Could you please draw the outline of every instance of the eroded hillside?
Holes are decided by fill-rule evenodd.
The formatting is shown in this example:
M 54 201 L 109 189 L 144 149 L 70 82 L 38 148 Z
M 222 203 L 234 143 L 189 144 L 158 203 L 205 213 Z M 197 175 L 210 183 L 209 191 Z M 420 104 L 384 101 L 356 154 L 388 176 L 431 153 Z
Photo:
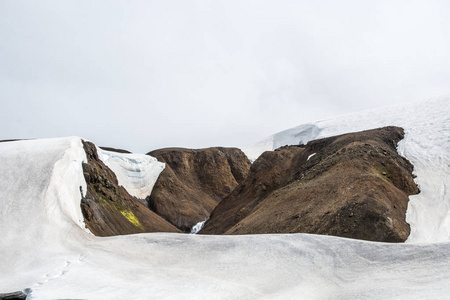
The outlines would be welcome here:
M 83 168 L 88 187 L 87 195 L 81 204 L 88 228 L 96 235 L 109 235 L 159 231 L 166 232 L 188 232 L 197 222 L 207 220 L 201 234 L 208 234 L 313 233 L 384 242 L 401 242 L 406 240 L 410 232 L 409 224 L 405 220 L 409 196 L 419 192 L 413 178 L 413 166 L 397 153 L 396 145 L 404 136 L 404 129 L 393 126 L 310 141 L 307 145 L 285 146 L 273 151 L 266 151 L 251 165 L 244 153 L 236 148 L 210 148 L 197 150 L 178 148 L 171 148 L 152 151 L 150 155 L 165 163 L 165 168 L 157 179 L 151 194 L 145 199 L 138 199 L 129 195 L 125 189 L 119 185 L 113 172 L 98 158 L 95 145 L 84 141 L 88 162 Z
M 239 186 L 215 208 L 201 233 L 210 234 L 250 234 L 273 233 L 292 233 L 296 232 L 322 234 L 369 240 L 391 242 L 403 242 L 408 237 L 410 230 L 405 218 L 409 195 L 419 193 L 412 174 L 413 166 L 396 152 L 397 143 L 404 137 L 403 129 L 396 127 L 383 128 L 310 141 L 307 145 L 285 147 L 263 153 L 254 163 L 245 181 Z
M 238 184 L 244 180 L 250 168 L 251 163 L 240 149 L 234 148 L 213 147 L 213 148 L 193 150 L 195 149 L 174 148 L 162 149 L 151 152 L 148 154 L 167 164 L 155 184 L 150 197 L 147 200 L 150 208 L 182 231 L 189 232 L 194 225 L 209 218 L 211 212 L 223 198 L 230 194 Z
M 81 207 L 86 225 L 91 232 L 99 236 L 106 236 L 148 232 L 181 232 L 178 229 L 149 209 L 136 198 L 130 195 L 125 188 L 119 185 L 115 174 L 99 158 L 95 145 L 89 142 L 83 141 L 83 145 L 88 159 L 88 163 L 83 165 L 83 171 L 87 186 L 86 196 L 82 198 Z

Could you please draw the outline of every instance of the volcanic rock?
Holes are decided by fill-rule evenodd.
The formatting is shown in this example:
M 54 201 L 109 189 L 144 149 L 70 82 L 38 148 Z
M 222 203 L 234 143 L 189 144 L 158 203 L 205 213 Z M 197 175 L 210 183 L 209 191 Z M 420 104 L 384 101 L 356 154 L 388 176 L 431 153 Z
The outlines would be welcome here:
M 166 167 L 160 175 L 148 200 L 149 207 L 156 213 L 184 232 L 189 232 L 195 224 L 208 218 L 211 212 L 221 200 L 233 191 L 235 187 L 245 179 L 250 168 L 251 164 L 247 157 L 240 149 L 234 148 L 213 147 L 205 149 L 166 148 L 153 151 L 148 154 L 165 163 Z
M 27 288 L 22 291 L 19 291 L 7 293 L 0 293 L 0 300 L 25 300 L 29 294 L 30 294 L 31 290 L 30 288 Z
M 323 234 L 383 242 L 403 242 L 408 237 L 410 230 L 405 218 L 409 195 L 420 192 L 413 179 L 413 166 L 396 152 L 397 143 L 404 137 L 403 129 L 396 127 L 385 127 L 378 129 L 353 133 L 312 141 L 306 145 L 285 147 L 263 153 L 253 164 L 246 179 L 229 195 L 217 205 L 200 233 L 211 234 L 305 233 Z
M 2 142 L 11 142 L 20 141 L 24 139 L 6 139 L 4 140 L 0 140 L 0 144 Z
M 131 153 L 130 151 L 122 149 L 114 148 L 110 147 L 100 146 L 99 148 L 103 150 L 110 151 L 110 152 L 125 153 L 125 154 L 127 153 Z
M 124 187 L 119 186 L 117 179 L 113 171 L 110 169 L 99 159 L 95 145 L 89 142 L 83 141 L 83 145 L 88 159 L 88 163 L 83 165 L 84 176 L 87 184 L 86 196 L 82 198 L 81 207 L 87 228 L 94 234 L 98 236 L 107 236 L 129 234 L 147 232 L 181 232 L 178 229 L 159 216 L 126 191 Z

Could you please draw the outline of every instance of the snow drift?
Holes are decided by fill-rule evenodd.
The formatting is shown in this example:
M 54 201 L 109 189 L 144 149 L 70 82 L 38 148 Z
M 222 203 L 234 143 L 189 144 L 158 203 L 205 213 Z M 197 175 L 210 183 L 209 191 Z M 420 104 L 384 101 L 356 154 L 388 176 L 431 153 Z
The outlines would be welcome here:
M 230 299 L 286 299 L 290 298 L 305 299 L 446 299 L 450 293 L 450 242 L 450 199 L 446 191 L 450 175 L 450 100 L 437 100 L 361 113 L 306 125 L 280 133 L 257 145 L 244 150 L 255 158 L 260 153 L 285 143 L 304 143 L 311 139 L 388 125 L 396 125 L 405 128 L 406 137 L 399 145 L 398 151 L 414 164 L 421 193 L 411 198 L 408 216 L 412 231 L 408 244 L 385 244 L 306 234 L 231 236 L 204 236 L 184 234 L 143 234 L 98 238 L 87 232 L 84 226 L 80 208 L 81 191 L 86 191 L 81 164 L 86 159 L 80 139 L 75 137 L 68 138 L 0 143 L 0 231 L 2 239 L 0 246 L 0 293 L 31 288 L 30 299 L 78 298 L 91 299 L 121 299 L 125 298 L 158 299 L 205 299 L 217 298 Z
M 164 170 L 165 164 L 157 161 L 157 159 L 148 155 L 121 153 L 104 150 L 97 148 L 100 159 L 116 174 L 119 184 L 123 186 L 128 192 L 131 195 L 139 199 L 144 199 L 149 196 L 158 177 L 163 170 Z

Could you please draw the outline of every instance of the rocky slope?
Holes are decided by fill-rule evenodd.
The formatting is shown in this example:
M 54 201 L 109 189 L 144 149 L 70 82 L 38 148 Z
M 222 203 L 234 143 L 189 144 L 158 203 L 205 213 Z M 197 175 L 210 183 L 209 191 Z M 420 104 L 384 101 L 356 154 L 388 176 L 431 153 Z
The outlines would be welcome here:
M 189 232 L 196 223 L 209 219 L 200 234 L 310 233 L 322 234 L 384 242 L 403 242 L 411 231 L 405 220 L 408 196 L 419 192 L 412 175 L 413 166 L 397 153 L 396 145 L 404 136 L 403 128 L 393 126 L 310 141 L 307 145 L 281 147 L 274 151 L 264 152 L 252 165 L 243 152 L 236 148 L 217 147 L 197 150 L 180 148 L 170 148 L 157 150 L 147 153 L 167 165 L 156 181 L 150 196 L 144 200 L 135 198 L 118 184 L 115 174 L 98 158 L 95 146 L 87 141 L 83 143 L 88 159 L 83 168 L 88 187 L 87 194 L 83 199 L 81 205 L 87 227 L 95 234 L 100 236 L 146 232 Z
M 251 165 L 244 153 L 240 149 L 215 147 L 211 148 L 194 150 L 181 148 L 170 148 L 153 151 L 148 154 L 165 163 L 166 167 L 160 175 L 154 186 L 151 196 L 147 199 L 150 208 L 159 215 L 181 230 L 187 232 L 198 222 L 206 220 L 217 204 L 233 190 L 246 177 Z
M 386 127 L 379 129 L 371 130 L 312 141 L 303 146 L 283 147 L 275 151 L 265 152 L 254 162 L 246 179 L 216 207 L 200 233 L 209 234 L 243 234 L 300 232 L 322 234 L 377 241 L 394 242 L 405 241 L 411 231 L 405 220 L 408 196 L 419 192 L 412 175 L 413 166 L 406 160 L 397 154 L 396 145 L 404 136 L 403 129 L 396 127 Z
M 91 232 L 99 236 L 108 236 L 147 232 L 181 232 L 178 229 L 156 214 L 126 191 L 125 188 L 119 185 L 115 174 L 99 159 L 95 145 L 89 142 L 82 141 L 88 159 L 88 163 L 83 165 L 83 171 L 87 186 L 87 191 L 86 196 L 82 198 L 81 207 L 84 217 L 86 225 Z

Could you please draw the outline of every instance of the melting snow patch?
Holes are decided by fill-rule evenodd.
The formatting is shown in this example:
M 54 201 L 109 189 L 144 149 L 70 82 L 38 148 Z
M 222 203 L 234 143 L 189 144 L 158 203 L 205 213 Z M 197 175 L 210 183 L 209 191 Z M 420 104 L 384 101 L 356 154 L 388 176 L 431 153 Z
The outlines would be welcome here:
M 144 199 L 151 194 L 154 185 L 160 174 L 165 169 L 165 164 L 160 162 L 155 158 L 151 156 L 142 154 L 138 154 L 120 153 L 108 151 L 97 148 L 100 159 L 117 175 L 118 183 L 126 189 L 130 195 L 134 196 L 139 199 Z
M 307 161 L 309 161 L 311 157 L 312 158 L 315 154 L 316 156 L 316 153 L 312 153 L 314 154 L 309 155 L 307 159 Z

